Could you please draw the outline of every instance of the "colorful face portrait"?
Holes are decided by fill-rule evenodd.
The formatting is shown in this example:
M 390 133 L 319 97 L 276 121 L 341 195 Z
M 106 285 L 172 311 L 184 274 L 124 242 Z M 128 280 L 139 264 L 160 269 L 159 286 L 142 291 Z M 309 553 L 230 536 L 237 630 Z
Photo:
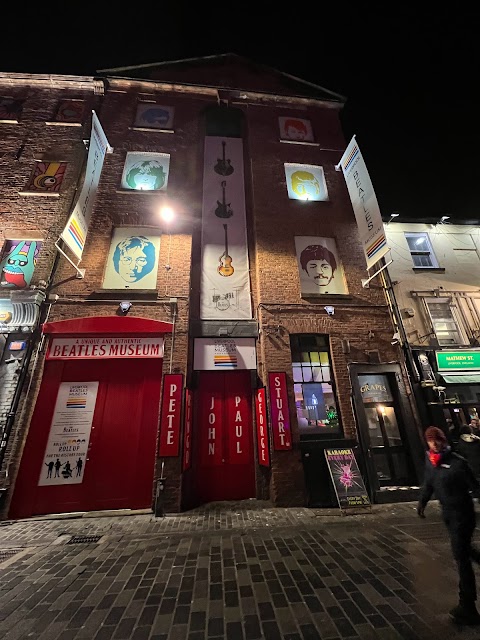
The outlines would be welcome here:
M 299 165 L 284 163 L 288 194 L 290 199 L 314 201 L 324 201 L 328 200 L 328 196 L 322 167 L 310 165 Z
M 103 288 L 148 289 L 156 289 L 160 236 L 145 235 L 151 230 L 127 228 L 117 228 L 114 233 L 107 262 L 103 285 Z
M 0 120 L 17 121 L 21 114 L 23 106 L 23 100 L 19 100 L 9 97 L 4 97 L 0 96 Z
M 122 179 L 122 188 L 146 191 L 153 191 L 166 190 L 168 178 L 168 174 L 170 157 L 169 154 L 160 154 L 128 153 L 124 168 Z
M 313 142 L 314 140 L 312 127 L 309 120 L 292 117 L 279 117 L 280 134 L 280 138 L 285 140 L 298 141 Z
M 136 127 L 158 129 L 173 129 L 173 124 L 174 108 L 169 106 L 162 106 L 151 103 L 140 103 L 137 108 L 137 110 L 134 125 Z
M 27 191 L 49 192 L 59 192 L 61 187 L 67 164 L 65 163 L 52 162 L 48 163 L 42 162 L 37 162 L 29 182 L 26 188 Z
M 38 254 L 42 243 L 35 241 L 6 240 L 5 246 L 0 263 L 0 288 L 21 289 L 28 287 L 31 281 L 36 263 Z
M 347 293 L 342 266 L 337 255 L 335 239 L 304 236 L 296 236 L 295 240 L 302 295 L 323 294 L 343 294 Z
M 59 105 L 56 116 L 56 121 L 70 123 L 81 123 L 83 116 L 85 105 L 84 101 L 78 100 L 63 100 Z

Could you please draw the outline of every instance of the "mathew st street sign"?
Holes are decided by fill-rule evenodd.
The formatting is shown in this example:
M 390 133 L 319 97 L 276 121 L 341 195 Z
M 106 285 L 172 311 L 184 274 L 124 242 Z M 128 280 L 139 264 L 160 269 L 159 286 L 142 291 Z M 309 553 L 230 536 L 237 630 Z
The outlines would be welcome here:
M 457 351 L 437 351 L 436 355 L 438 371 L 465 371 L 480 370 L 480 350 L 459 350 Z

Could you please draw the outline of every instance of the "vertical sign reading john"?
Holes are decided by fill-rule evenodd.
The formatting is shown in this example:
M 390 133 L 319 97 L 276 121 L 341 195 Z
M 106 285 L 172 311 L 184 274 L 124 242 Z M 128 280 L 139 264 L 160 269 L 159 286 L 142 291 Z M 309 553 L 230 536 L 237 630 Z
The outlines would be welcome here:
M 257 441 L 258 461 L 261 466 L 270 467 L 269 450 L 268 426 L 266 410 L 266 394 L 264 386 L 256 391 L 255 399 L 256 415 L 257 437 Z
M 159 457 L 174 457 L 179 455 L 181 414 L 182 405 L 183 383 L 183 374 L 165 374 L 163 380 L 163 387 L 161 409 Z
M 285 372 L 271 372 L 268 374 L 269 388 L 270 410 L 274 449 L 276 451 L 292 449 L 292 444 L 287 389 Z

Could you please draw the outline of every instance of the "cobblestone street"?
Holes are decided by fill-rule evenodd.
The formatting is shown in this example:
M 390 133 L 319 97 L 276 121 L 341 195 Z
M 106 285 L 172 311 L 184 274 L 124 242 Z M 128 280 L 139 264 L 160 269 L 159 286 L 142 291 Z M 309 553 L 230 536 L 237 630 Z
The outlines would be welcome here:
M 267 503 L 248 501 L 240 503 L 222 503 L 156 519 L 151 513 L 119 514 L 79 514 L 0 523 L 0 636 L 5 640 L 30 638 L 54 640 L 67 639 L 201 640 L 212 638 L 233 640 L 375 639 L 394 640 L 480 638 L 480 629 L 455 627 L 449 620 L 448 610 L 457 603 L 457 577 L 437 503 L 429 504 L 426 520 L 418 520 L 414 503 L 374 506 L 371 514 L 342 516 L 335 510 L 272 507 Z

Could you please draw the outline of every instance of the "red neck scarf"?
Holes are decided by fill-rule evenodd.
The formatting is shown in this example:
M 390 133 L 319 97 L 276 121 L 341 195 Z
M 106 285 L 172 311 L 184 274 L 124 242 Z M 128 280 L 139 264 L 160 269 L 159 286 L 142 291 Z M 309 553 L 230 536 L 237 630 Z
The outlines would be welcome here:
M 429 459 L 432 465 L 436 467 L 440 465 L 443 456 L 443 452 L 437 453 L 430 451 L 429 454 Z

